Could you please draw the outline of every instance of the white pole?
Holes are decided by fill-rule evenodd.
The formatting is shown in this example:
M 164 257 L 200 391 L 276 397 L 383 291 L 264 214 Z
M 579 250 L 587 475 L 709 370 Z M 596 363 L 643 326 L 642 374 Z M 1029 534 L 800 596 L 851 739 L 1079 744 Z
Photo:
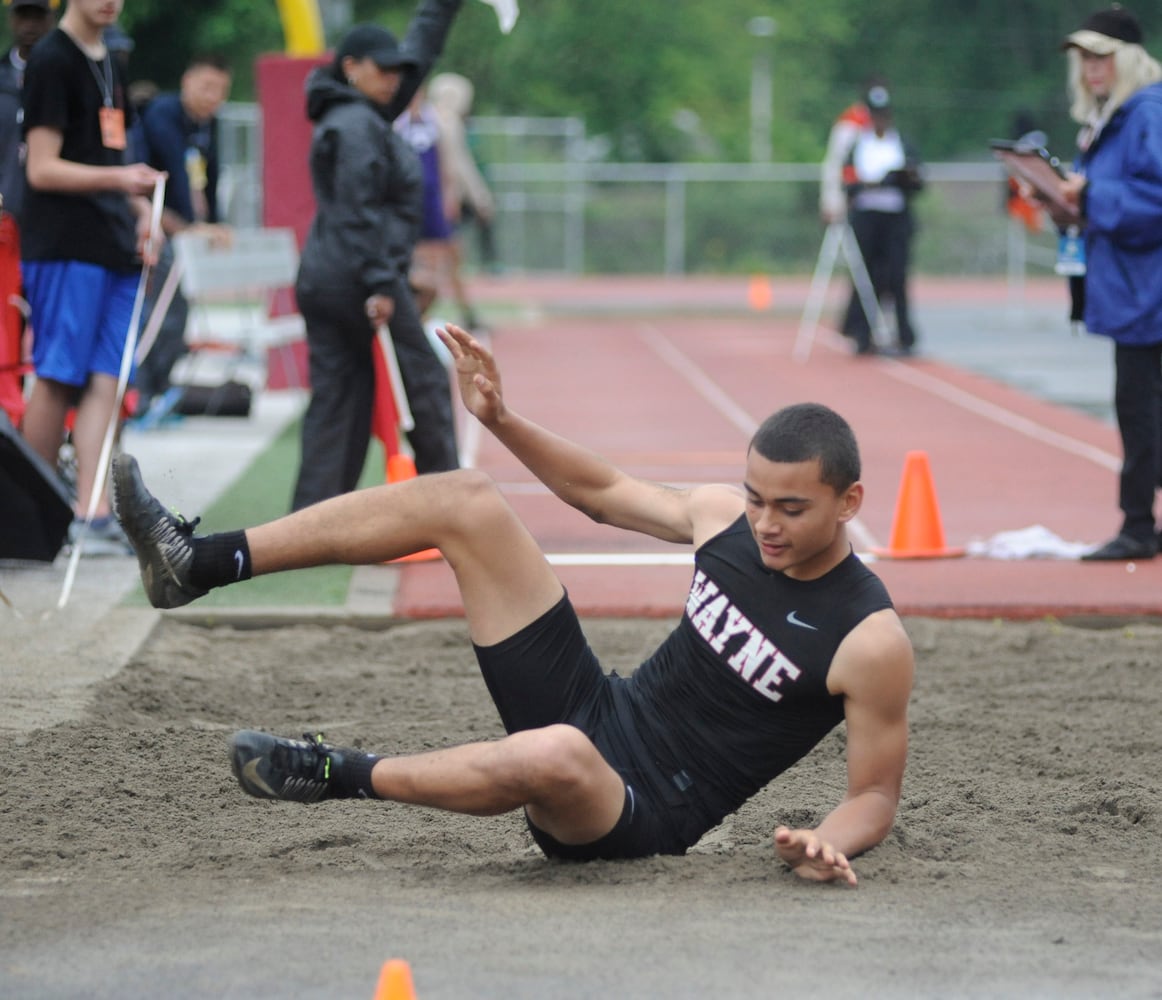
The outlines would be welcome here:
M 65 608 L 71 594 L 86 533 L 93 519 L 99 498 L 104 490 L 114 442 L 120 418 L 120 411 L 133 366 L 138 330 L 144 305 L 145 293 L 152 267 L 148 260 L 160 235 L 160 225 L 165 193 L 165 175 L 156 182 L 153 198 L 151 220 L 146 252 L 146 261 L 143 265 L 122 354 L 113 408 L 106 430 L 95 474 L 87 512 L 72 548 L 64 582 L 57 606 L 58 610 Z
M 182 260 L 175 258 L 167 275 L 145 327 L 142 332 L 135 351 L 135 362 L 139 365 L 143 362 L 155 342 L 178 287 L 183 269 Z
M 873 334 L 882 340 L 886 335 L 886 319 L 878 304 L 866 265 L 851 227 L 846 222 L 830 223 L 825 233 L 792 354 L 792 359 L 801 364 L 808 359 L 823 305 L 824 297 L 832 276 L 835 263 L 841 250 L 845 258 L 854 288 L 867 316 Z
M 772 158 L 771 126 L 773 114 L 771 57 L 768 40 L 775 35 L 778 26 L 773 18 L 763 16 L 752 18 L 748 23 L 748 33 L 757 39 L 757 47 L 752 64 L 750 103 L 751 117 L 751 162 L 769 163 Z
M 833 223 L 828 226 L 824 235 L 792 354 L 793 360 L 803 364 L 809 357 L 814 337 L 822 311 L 824 298 L 842 242 L 845 223 Z

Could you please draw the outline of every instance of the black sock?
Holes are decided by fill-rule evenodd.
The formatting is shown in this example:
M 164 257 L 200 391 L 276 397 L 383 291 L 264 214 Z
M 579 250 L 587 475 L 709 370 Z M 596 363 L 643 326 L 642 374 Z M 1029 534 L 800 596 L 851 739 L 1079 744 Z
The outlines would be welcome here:
M 252 578 L 252 570 L 249 549 L 244 530 L 210 535 L 194 540 L 194 554 L 190 572 L 190 582 L 196 587 L 207 590 Z
M 372 787 L 371 772 L 381 757 L 356 750 L 345 749 L 330 753 L 331 763 L 329 786 L 332 795 L 337 798 L 379 798 Z

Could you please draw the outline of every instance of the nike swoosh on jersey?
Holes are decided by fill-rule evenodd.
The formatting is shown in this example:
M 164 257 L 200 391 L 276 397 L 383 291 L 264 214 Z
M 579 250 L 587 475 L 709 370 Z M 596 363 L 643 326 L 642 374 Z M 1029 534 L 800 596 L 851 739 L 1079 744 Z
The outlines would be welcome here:
M 786 619 L 787 622 L 798 627 L 807 629 L 817 631 L 817 627 L 799 619 L 796 611 L 792 611 L 787 614 Z

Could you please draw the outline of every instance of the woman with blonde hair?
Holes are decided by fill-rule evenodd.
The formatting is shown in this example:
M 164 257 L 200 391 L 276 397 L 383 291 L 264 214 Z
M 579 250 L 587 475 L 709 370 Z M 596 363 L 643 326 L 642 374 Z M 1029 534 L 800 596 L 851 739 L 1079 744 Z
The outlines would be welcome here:
M 1081 558 L 1091 561 L 1128 561 L 1154 558 L 1160 548 L 1153 507 L 1157 490 L 1162 484 L 1162 280 L 1162 72 L 1162 66 L 1145 51 L 1140 23 L 1127 9 L 1117 5 L 1092 15 L 1063 42 L 1067 53 L 1073 117 L 1080 123 L 1077 160 L 1061 188 L 1073 212 L 1054 211 L 1054 219 L 1063 230 L 1074 227 L 1083 235 L 1084 260 L 1074 262 L 1084 273 L 1070 280 L 1074 299 L 1073 316 L 1092 333 L 1112 338 L 1115 351 L 1115 410 L 1124 452 L 1118 494 L 1124 522 L 1115 537 Z

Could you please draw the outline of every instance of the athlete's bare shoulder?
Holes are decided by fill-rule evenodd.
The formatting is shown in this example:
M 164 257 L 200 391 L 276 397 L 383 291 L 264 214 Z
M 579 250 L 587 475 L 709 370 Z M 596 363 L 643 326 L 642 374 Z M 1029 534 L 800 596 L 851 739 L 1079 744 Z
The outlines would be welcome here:
M 888 608 L 875 612 L 864 619 L 845 637 L 835 655 L 828 678 L 829 690 L 852 697 L 894 698 L 901 694 L 905 702 L 912 685 L 914 666 L 914 654 L 908 634 L 894 609 Z
M 745 510 L 745 498 L 739 487 L 723 484 L 708 484 L 691 489 L 689 505 L 694 546 L 698 547 L 733 523 Z

